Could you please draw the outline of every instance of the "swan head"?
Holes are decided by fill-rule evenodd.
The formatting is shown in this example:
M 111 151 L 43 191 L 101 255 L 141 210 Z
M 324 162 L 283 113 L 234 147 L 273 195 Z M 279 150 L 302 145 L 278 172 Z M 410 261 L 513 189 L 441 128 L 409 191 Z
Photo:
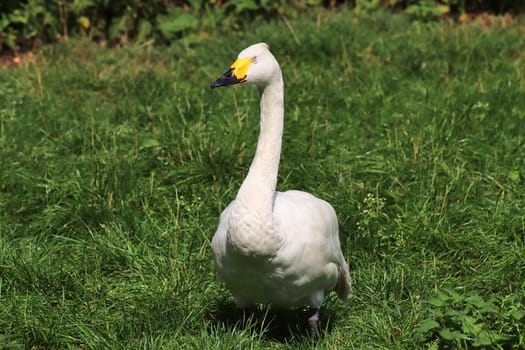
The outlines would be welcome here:
M 227 86 L 240 83 L 251 83 L 260 86 L 264 86 L 276 79 L 282 79 L 281 71 L 275 58 L 269 50 L 269 46 L 265 43 L 258 43 L 248 47 L 240 52 L 236 60 L 224 74 L 211 84 L 211 88 L 215 88 L 223 86 Z

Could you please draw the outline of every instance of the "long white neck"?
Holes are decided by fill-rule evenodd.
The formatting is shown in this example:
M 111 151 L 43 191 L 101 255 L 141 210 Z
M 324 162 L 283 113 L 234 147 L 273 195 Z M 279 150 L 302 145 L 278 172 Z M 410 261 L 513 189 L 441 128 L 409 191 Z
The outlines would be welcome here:
M 260 215 L 271 218 L 274 198 L 276 187 L 282 141 L 284 109 L 284 87 L 282 75 L 278 76 L 262 89 L 260 101 L 260 132 L 255 155 L 247 175 L 237 195 L 237 200 L 239 200 L 248 208 L 255 211 Z

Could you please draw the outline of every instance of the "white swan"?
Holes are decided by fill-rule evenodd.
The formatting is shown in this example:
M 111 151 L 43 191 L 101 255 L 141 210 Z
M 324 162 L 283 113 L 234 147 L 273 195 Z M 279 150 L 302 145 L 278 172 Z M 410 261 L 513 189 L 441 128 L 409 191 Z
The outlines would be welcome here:
M 311 338 L 315 339 L 320 307 L 326 293 L 333 290 L 345 301 L 351 297 L 351 278 L 340 246 L 336 213 L 330 204 L 306 192 L 296 191 L 276 192 L 276 187 L 283 129 L 284 101 L 284 85 L 281 70 L 278 63 L 265 43 L 257 43 L 243 50 L 227 72 L 211 85 L 212 88 L 240 83 L 252 83 L 258 86 L 261 93 L 260 102 L 260 132 L 255 155 L 247 175 L 236 197 L 221 214 L 217 230 L 212 240 L 212 246 L 219 281 L 223 281 L 231 292 L 238 307 L 245 307 L 255 303 L 270 304 L 280 307 L 297 307 L 309 305 L 313 313 L 308 320 Z

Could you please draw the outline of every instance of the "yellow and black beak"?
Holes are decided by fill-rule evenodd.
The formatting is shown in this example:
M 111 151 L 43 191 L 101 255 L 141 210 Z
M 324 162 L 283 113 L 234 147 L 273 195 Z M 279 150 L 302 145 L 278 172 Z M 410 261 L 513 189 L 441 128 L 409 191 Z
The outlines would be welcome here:
M 240 59 L 237 59 L 226 72 L 213 83 L 211 85 L 211 89 L 223 86 L 227 86 L 239 83 L 247 82 L 247 72 L 249 67 L 253 60 L 253 58 L 244 58 Z

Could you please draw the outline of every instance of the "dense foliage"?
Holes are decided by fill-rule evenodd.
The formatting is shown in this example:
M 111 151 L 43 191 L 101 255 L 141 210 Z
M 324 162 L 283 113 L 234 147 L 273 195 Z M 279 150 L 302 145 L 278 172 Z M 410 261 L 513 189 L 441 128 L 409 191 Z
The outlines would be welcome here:
M 497 13 L 508 11 L 518 11 L 523 5 L 519 1 L 471 0 L 333 0 L 329 1 L 317 0 L 279 0 L 275 1 L 267 0 L 120 0 L 113 1 L 104 0 L 5 0 L 0 3 L 0 49 L 17 50 L 34 46 L 43 41 L 47 42 L 67 38 L 72 35 L 81 35 L 97 40 L 108 41 L 113 44 L 133 40 L 141 42 L 152 40 L 162 42 L 184 39 L 188 43 L 197 43 L 202 41 L 211 30 L 235 27 L 256 16 L 272 17 L 281 16 L 292 16 L 303 11 L 316 11 L 323 7 L 352 6 L 361 11 L 373 11 L 381 7 L 389 7 L 393 9 L 405 9 L 408 14 L 420 20 L 429 20 L 452 14 L 456 15 L 469 11 L 491 11 Z

